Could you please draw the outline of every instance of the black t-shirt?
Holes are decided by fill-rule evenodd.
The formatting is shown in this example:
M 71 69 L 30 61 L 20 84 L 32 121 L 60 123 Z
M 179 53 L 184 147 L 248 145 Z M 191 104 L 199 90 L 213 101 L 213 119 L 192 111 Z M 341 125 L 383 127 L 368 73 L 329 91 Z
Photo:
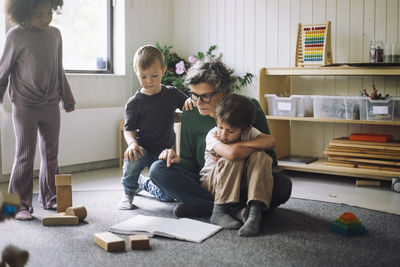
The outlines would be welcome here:
M 158 153 L 167 148 L 171 148 L 175 142 L 175 133 L 173 129 L 176 108 L 181 109 L 187 97 L 187 96 L 176 88 L 171 86 L 165 86 L 163 84 L 160 93 L 153 95 L 145 95 L 138 90 L 128 101 L 125 108 L 125 124 L 124 129 L 127 131 L 135 131 L 137 141 L 140 146 L 153 153 Z

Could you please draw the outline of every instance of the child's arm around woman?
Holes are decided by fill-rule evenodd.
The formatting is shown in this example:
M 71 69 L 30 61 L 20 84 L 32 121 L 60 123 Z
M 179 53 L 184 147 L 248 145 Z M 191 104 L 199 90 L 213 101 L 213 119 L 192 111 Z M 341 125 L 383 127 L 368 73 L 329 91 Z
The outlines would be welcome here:
M 271 149 L 275 147 L 276 143 L 275 139 L 271 136 L 263 133 L 260 133 L 255 139 L 240 141 L 234 142 L 236 143 L 226 144 L 221 142 L 215 145 L 213 149 L 218 155 L 223 157 L 229 160 L 235 160 L 244 159 L 257 150 L 262 150 Z M 221 139 L 217 136 L 214 136 L 219 140 Z

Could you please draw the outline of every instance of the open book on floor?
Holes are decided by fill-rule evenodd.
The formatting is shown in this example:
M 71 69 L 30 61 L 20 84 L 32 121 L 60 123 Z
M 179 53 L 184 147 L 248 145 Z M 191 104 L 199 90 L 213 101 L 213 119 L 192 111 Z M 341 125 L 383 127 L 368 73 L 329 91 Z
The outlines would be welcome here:
M 187 241 L 200 243 L 222 229 L 222 227 L 217 225 L 207 223 L 196 220 L 185 218 L 179 218 L 179 219 L 159 217 L 152 216 L 136 215 L 136 216 L 110 227 L 108 231 L 121 234 L 135 234 L 139 232 L 143 232 L 161 236 L 183 240 Z

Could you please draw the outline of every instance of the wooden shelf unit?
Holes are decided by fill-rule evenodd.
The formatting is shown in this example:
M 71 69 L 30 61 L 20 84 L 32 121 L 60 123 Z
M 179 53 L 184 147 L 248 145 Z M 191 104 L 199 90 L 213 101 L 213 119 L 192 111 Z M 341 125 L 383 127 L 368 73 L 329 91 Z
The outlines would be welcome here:
M 268 113 L 267 102 L 263 94 L 273 94 L 277 88 L 290 94 L 290 85 L 292 76 L 400 76 L 400 67 L 362 67 L 334 66 L 336 67 L 271 68 L 262 68 L 259 73 L 258 90 L 258 96 L 260 104 L 266 114 Z M 291 121 L 304 121 L 312 123 L 319 122 L 357 124 L 384 125 L 400 126 L 400 122 L 396 121 L 370 121 L 352 120 L 324 119 L 309 117 L 296 117 L 274 116 L 266 115 L 268 122 L 271 133 L 277 141 L 278 145 L 276 151 L 278 158 L 290 155 L 291 150 L 290 141 L 290 125 Z M 372 179 L 389 180 L 394 177 L 400 177 L 400 173 L 396 172 L 353 168 L 326 166 L 323 158 L 317 161 L 309 164 L 284 163 L 278 164 L 281 169 L 318 173 L 331 174 Z
M 359 124 L 380 125 L 385 125 L 400 126 L 400 121 L 372 121 L 354 120 L 334 119 L 330 118 L 330 119 L 319 118 L 309 117 L 294 117 L 276 116 L 272 116 L 266 115 L 268 121 L 271 120 L 280 120 L 299 121 L 320 122 L 342 123 L 344 123 L 349 124 L 347 123 L 355 124 Z

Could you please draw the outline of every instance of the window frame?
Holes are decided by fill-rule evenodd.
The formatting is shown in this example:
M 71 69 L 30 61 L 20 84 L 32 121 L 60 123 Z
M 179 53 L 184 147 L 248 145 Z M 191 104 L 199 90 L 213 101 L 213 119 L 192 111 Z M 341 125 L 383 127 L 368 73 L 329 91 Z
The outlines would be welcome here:
M 114 0 L 107 0 L 107 60 L 106 65 L 107 63 L 107 68 L 103 70 L 80 70 L 68 69 L 64 69 L 65 73 L 70 74 L 75 74 L 73 73 L 80 74 L 114 74 L 114 66 L 113 61 L 114 63 L 113 52 L 113 22 L 114 14 L 113 16 L 114 10 Z

